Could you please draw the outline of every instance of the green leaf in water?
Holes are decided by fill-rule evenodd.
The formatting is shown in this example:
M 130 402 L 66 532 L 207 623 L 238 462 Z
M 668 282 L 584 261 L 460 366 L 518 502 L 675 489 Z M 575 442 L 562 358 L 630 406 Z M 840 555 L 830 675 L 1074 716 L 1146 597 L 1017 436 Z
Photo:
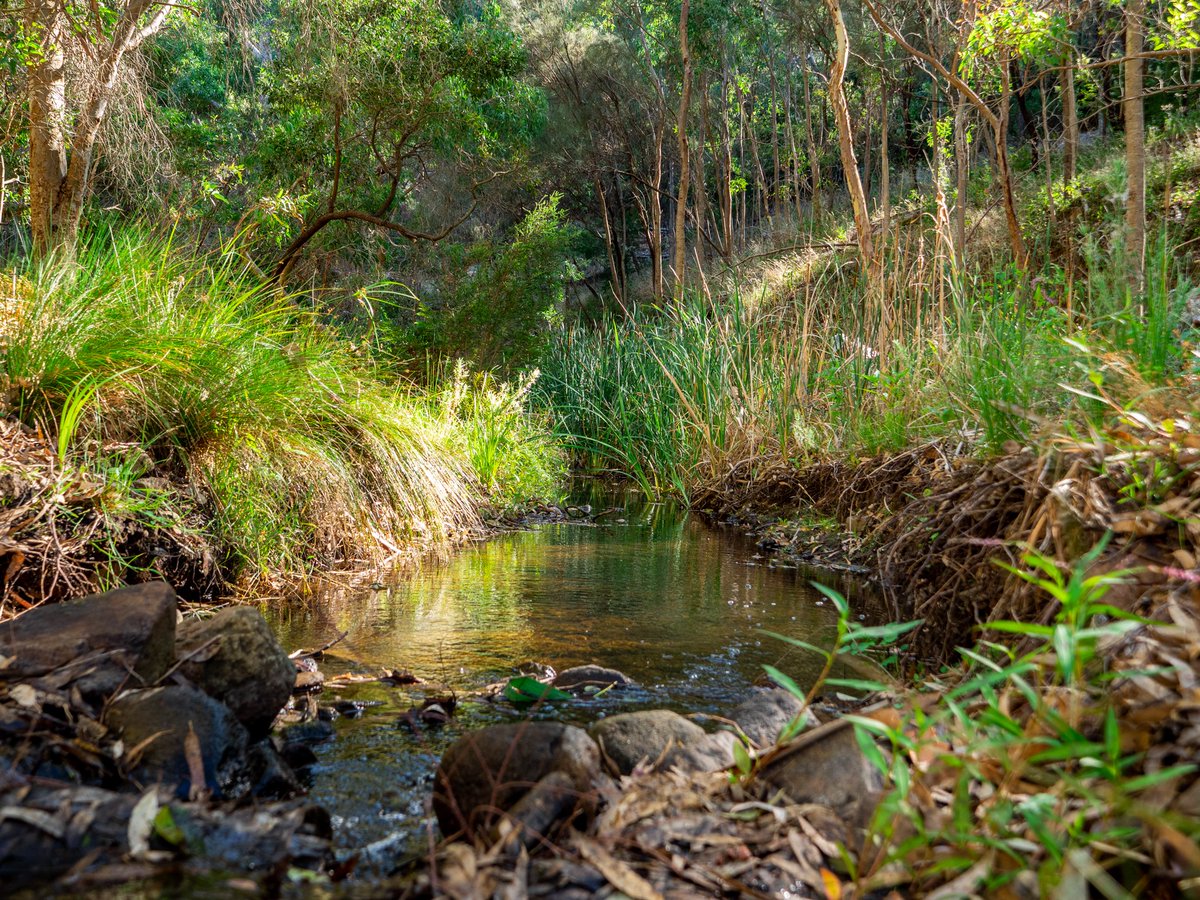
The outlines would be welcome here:
M 573 699 L 572 695 L 528 676 L 520 676 L 510 680 L 506 685 L 502 694 L 511 702 L 520 704 L 541 701 L 568 700 Z
M 160 807 L 153 820 L 153 828 L 156 835 L 167 843 L 177 847 L 181 846 L 185 843 L 186 835 L 174 820 L 170 807 L 165 805 Z

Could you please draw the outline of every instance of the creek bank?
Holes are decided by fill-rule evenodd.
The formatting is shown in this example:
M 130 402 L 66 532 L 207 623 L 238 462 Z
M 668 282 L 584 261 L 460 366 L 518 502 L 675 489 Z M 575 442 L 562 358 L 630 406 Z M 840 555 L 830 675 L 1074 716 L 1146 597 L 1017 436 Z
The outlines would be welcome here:
M 859 462 L 828 460 L 802 467 L 774 466 L 749 481 L 736 476 L 698 492 L 694 503 L 710 517 L 750 531 L 764 551 L 794 562 L 833 566 L 867 580 L 883 597 L 892 621 L 925 620 L 911 638 L 916 656 L 937 662 L 956 660 L 955 647 L 974 645 L 981 624 L 1003 618 L 1047 624 L 1054 612 L 1029 582 L 997 568 L 996 561 L 1019 567 L 1022 554 L 1031 551 L 1068 565 L 1113 535 L 1088 574 L 1131 569 L 1125 583 L 1113 591 L 1109 601 L 1139 613 L 1196 584 L 1200 545 L 1200 429 L 1177 408 L 1163 407 L 1132 414 L 1082 439 L 1054 434 L 1031 446 L 1011 445 L 1000 455 L 984 458 L 965 455 L 960 444 L 935 443 Z M 807 524 L 815 513 L 831 519 L 845 529 L 840 536 Z
M 304 800 L 301 778 L 284 757 L 284 745 L 268 736 L 271 723 L 291 693 L 296 670 L 255 609 L 224 609 L 208 620 L 178 626 L 177 598 L 169 585 L 148 583 L 64 603 L 44 605 L 0 626 L 0 750 L 8 767 L 0 791 L 0 871 L 14 889 L 68 875 L 69 884 L 79 888 L 147 875 L 164 866 L 194 874 L 226 871 L 327 870 L 333 863 L 329 815 Z
M 40 605 L 90 596 L 103 584 L 167 581 L 187 603 L 209 604 L 245 593 L 247 575 L 240 560 L 244 549 L 229 545 L 214 526 L 220 516 L 214 492 L 192 466 L 181 466 L 171 450 L 166 459 L 155 460 L 150 454 L 164 452 L 163 448 L 146 448 L 135 442 L 106 443 L 95 448 L 113 470 L 134 474 L 129 482 L 112 483 L 100 472 L 65 463 L 45 433 L 0 413 L 0 534 L 5 538 L 0 555 L 0 621 Z M 411 563 L 448 546 L 453 547 L 533 525 L 569 521 L 585 525 L 615 510 L 592 511 L 592 507 L 533 502 L 515 509 L 491 506 L 483 489 L 473 482 L 471 503 L 479 508 L 457 528 L 438 539 L 422 527 L 408 530 L 402 538 L 374 533 L 349 554 L 307 553 L 306 558 L 320 558 L 326 566 L 362 568 L 386 555 L 390 562 Z M 284 592 L 302 593 L 306 586 L 292 580 L 312 572 L 271 571 L 266 578 Z M 353 544 L 343 533 L 336 540 Z

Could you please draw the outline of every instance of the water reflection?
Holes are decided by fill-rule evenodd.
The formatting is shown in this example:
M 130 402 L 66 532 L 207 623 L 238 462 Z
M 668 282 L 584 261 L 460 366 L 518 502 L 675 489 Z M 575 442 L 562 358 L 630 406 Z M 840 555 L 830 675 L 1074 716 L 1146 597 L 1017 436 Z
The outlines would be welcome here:
M 775 664 L 804 685 L 814 678 L 823 661 L 760 633 L 763 628 L 824 645 L 835 632 L 836 611 L 794 571 L 773 568 L 755 555 L 753 545 L 733 534 L 711 530 L 668 505 L 644 504 L 633 495 L 589 498 L 597 510 L 609 505 L 620 507 L 598 525 L 554 524 L 512 534 L 461 551 L 446 563 L 391 579 L 386 589 L 332 589 L 303 604 L 268 611 L 287 649 L 320 646 L 343 630 L 349 634 L 321 664 L 326 673 L 404 668 L 464 692 L 511 675 L 518 664 L 531 659 L 559 668 L 594 662 L 620 669 L 640 683 L 637 689 L 537 710 L 535 716 L 584 722 L 625 709 L 660 705 L 688 712 L 723 713 L 746 696 L 765 663 Z M 356 687 L 345 696 L 382 702 L 359 720 L 338 719 L 336 740 L 319 748 L 312 798 L 333 812 L 343 852 L 365 850 L 362 873 L 385 871 L 404 851 L 421 852 L 432 772 L 443 750 L 467 729 L 529 714 L 508 705 L 464 699 L 452 724 L 418 738 L 396 726 L 397 716 L 421 695 L 374 683 Z
M 560 668 L 592 661 L 617 668 L 645 685 L 664 689 L 676 703 L 697 702 L 706 709 L 746 690 L 765 662 L 780 663 L 800 681 L 815 674 L 820 662 L 762 635 L 758 629 L 778 630 L 819 644 L 834 632 L 834 611 L 794 572 L 772 568 L 753 557 L 753 547 L 734 536 L 709 529 L 666 505 L 627 503 L 625 525 L 550 524 L 466 549 L 446 564 L 407 575 L 383 590 L 318 597 L 307 605 L 274 613 L 283 641 L 290 646 L 317 646 L 339 631 L 350 631 L 335 653 L 367 666 L 401 667 L 464 689 L 510 674 L 513 666 L 530 659 Z M 708 666 L 714 679 L 698 686 Z

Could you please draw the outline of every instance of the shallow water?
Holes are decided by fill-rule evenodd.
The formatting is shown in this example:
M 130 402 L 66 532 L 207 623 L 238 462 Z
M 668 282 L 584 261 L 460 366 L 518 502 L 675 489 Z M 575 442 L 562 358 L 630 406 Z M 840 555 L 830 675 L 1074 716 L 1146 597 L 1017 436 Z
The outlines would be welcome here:
M 510 676 L 527 660 L 558 668 L 593 662 L 619 669 L 638 682 L 639 688 L 538 709 L 533 716 L 583 722 L 626 709 L 667 707 L 690 713 L 723 713 L 744 698 L 769 662 L 804 684 L 814 678 L 822 660 L 761 633 L 763 628 L 822 644 L 833 640 L 836 613 L 800 574 L 759 557 L 752 543 L 728 531 L 711 529 L 668 505 L 642 503 L 634 493 L 589 497 L 595 508 L 618 507 L 596 525 L 566 523 L 539 526 L 461 550 L 447 563 L 398 576 L 381 590 L 338 590 L 268 614 L 288 650 L 320 646 L 344 630 L 350 633 L 320 663 L 327 676 L 347 671 L 377 674 L 381 668 L 402 668 L 460 693 L 459 713 L 449 726 L 417 736 L 397 725 L 398 715 L 423 699 L 423 690 L 368 684 L 321 695 L 322 704 L 343 698 L 379 702 L 358 719 L 337 718 L 335 739 L 319 746 L 311 798 L 332 811 L 342 853 L 361 851 L 367 872 L 387 871 L 403 854 L 420 852 L 428 839 L 427 799 L 437 758 L 466 729 L 530 715 L 502 701 L 471 700 L 469 692 Z

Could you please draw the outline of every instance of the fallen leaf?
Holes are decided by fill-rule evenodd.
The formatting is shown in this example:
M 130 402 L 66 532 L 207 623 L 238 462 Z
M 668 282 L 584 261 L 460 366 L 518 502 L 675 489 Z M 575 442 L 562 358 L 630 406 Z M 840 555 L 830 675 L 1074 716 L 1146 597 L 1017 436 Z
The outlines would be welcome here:
M 613 887 L 635 900 L 663 900 L 662 895 L 645 879 L 636 873 L 627 864 L 616 859 L 597 843 L 581 836 L 575 843 L 583 858 L 597 869 Z
M 9 696 L 16 702 L 23 707 L 35 709 L 39 708 L 37 696 L 37 692 L 30 684 L 19 684 L 10 689 Z
M 127 836 L 131 856 L 136 859 L 146 859 L 150 849 L 149 842 L 154 829 L 154 821 L 159 809 L 156 788 L 146 792 L 132 809 L 127 829 Z
M 842 894 L 842 889 L 840 881 L 834 873 L 825 868 L 820 868 L 820 874 L 828 900 L 841 900 Z

